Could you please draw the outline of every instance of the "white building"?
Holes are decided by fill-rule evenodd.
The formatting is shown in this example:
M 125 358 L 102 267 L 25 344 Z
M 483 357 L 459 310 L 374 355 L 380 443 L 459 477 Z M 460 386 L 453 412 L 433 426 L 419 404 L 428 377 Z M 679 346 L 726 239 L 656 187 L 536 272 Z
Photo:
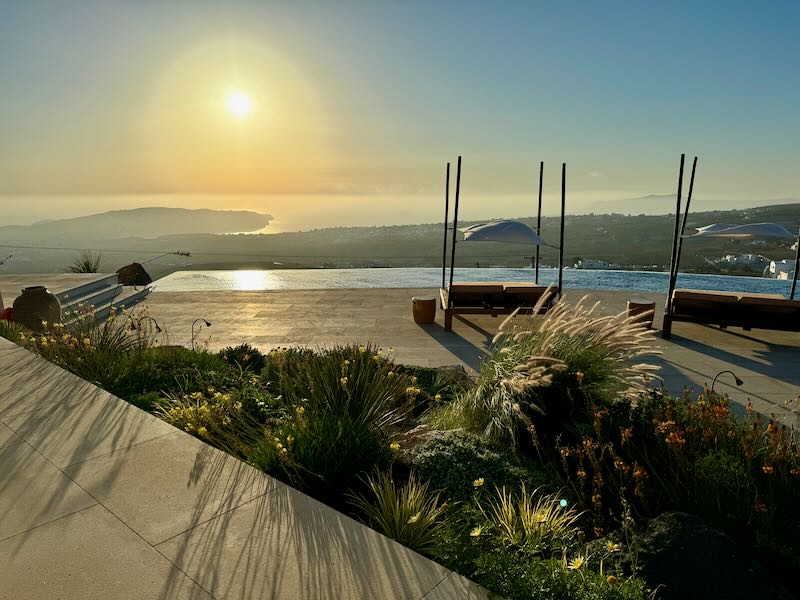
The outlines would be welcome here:
M 784 259 L 780 261 L 771 261 L 769 268 L 769 276 L 776 279 L 787 280 L 792 278 L 794 274 L 794 261 Z

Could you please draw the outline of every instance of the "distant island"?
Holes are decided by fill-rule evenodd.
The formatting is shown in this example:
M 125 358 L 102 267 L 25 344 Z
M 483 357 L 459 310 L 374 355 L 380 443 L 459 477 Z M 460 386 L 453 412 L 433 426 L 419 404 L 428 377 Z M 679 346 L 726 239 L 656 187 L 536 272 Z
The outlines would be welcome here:
M 148 271 L 156 278 L 180 269 L 242 269 L 398 267 L 436 267 L 441 265 L 443 223 L 394 226 L 328 228 L 302 232 L 242 234 L 237 232 L 260 230 L 272 217 L 251 212 L 151 208 L 107 213 L 28 226 L 0 228 L 0 237 L 5 245 L 19 244 L 20 248 L 6 250 L 15 254 L 2 268 L 3 272 L 62 272 L 76 254 L 76 248 L 90 248 L 102 252 L 104 270 L 113 270 L 127 263 L 148 261 Z M 668 268 L 674 221 L 673 215 L 590 214 L 566 216 L 565 263 L 571 267 L 580 262 L 586 265 L 608 264 L 620 269 L 664 271 Z M 690 272 L 760 275 L 770 260 L 794 259 L 791 242 L 749 242 L 707 237 L 685 242 L 681 269 Z M 800 223 L 800 203 L 731 210 L 690 213 L 687 230 L 713 223 L 777 222 L 796 232 Z M 516 267 L 530 266 L 532 249 L 510 244 L 458 244 L 456 258 L 457 266 L 482 267 L 501 266 Z M 556 265 L 559 218 L 544 217 L 541 235 L 551 245 L 540 248 L 542 264 Z M 168 255 L 178 250 L 191 252 L 191 257 Z M 35 250 L 24 246 L 64 248 L 57 250 Z M 534 218 L 523 216 L 522 220 L 534 226 Z
M 172 234 L 219 234 L 256 231 L 265 228 L 273 216 L 249 211 L 229 211 L 159 207 L 147 207 L 123 210 L 116 210 L 74 218 L 40 221 L 31 225 L 0 226 L 0 240 L 46 241 L 75 239 L 80 240 L 110 240 L 130 237 L 151 238 Z

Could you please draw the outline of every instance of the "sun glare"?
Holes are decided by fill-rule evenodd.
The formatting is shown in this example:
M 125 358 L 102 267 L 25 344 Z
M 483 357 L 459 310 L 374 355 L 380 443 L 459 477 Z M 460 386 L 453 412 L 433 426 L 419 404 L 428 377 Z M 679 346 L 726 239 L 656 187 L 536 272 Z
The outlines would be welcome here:
M 239 119 L 243 118 L 249 115 L 253 106 L 251 98 L 247 94 L 240 90 L 233 90 L 227 95 L 226 102 L 226 106 L 229 112 Z

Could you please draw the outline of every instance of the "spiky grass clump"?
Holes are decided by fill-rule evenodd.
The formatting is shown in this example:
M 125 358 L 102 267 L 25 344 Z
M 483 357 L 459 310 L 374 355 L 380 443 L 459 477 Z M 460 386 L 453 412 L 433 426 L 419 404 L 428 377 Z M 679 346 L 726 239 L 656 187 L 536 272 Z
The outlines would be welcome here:
M 366 483 L 369 491 L 364 494 L 350 494 L 350 501 L 362 514 L 364 522 L 372 528 L 414 550 L 423 553 L 428 552 L 434 547 L 437 533 L 443 526 L 443 517 L 446 507 L 440 500 L 439 493 L 429 492 L 429 483 L 419 481 L 412 472 L 405 484 L 399 487 L 385 471 L 367 478 Z
M 563 504 L 557 495 L 540 493 L 538 489 L 529 494 L 523 482 L 519 495 L 515 496 L 504 487 L 496 490 L 496 497 L 488 502 L 488 509 L 483 509 L 485 517 L 504 543 L 529 553 L 539 553 L 569 543 L 577 534 L 576 524 L 582 514 Z
M 102 255 L 98 252 L 88 250 L 84 250 L 78 255 L 68 267 L 68 271 L 72 273 L 99 273 L 102 261 Z
M 17 322 L 0 319 L 0 336 L 16 343 L 24 343 L 33 333 L 25 327 Z
M 612 316 L 598 316 L 598 303 L 589 306 L 584 296 L 575 306 L 559 300 L 541 319 L 537 316 L 551 292 L 547 292 L 534 309 L 531 317 L 515 313 L 505 320 L 493 342 L 492 354 L 482 365 L 475 386 L 450 404 L 432 413 L 430 419 L 434 425 L 444 428 L 464 428 L 479 432 L 496 441 L 517 443 L 520 431 L 541 432 L 542 426 L 555 432 L 568 423 L 587 422 L 594 406 L 625 400 L 634 402 L 646 389 L 646 381 L 657 367 L 636 361 L 640 356 L 657 353 L 648 342 L 653 333 L 622 313 Z

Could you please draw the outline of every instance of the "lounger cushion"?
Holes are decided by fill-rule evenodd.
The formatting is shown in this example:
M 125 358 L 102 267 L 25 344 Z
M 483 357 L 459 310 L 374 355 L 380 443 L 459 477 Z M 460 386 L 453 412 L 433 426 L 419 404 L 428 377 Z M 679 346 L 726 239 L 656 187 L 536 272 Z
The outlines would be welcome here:
M 503 292 L 503 285 L 498 283 L 484 282 L 461 282 L 459 283 L 453 283 L 450 289 L 450 293 L 453 297 L 458 294 L 499 294 Z
M 673 293 L 673 300 L 683 302 L 721 303 L 728 304 L 735 304 L 739 298 L 739 294 L 735 292 L 725 292 L 700 290 L 676 289 Z
M 740 304 L 749 306 L 769 308 L 769 307 L 785 309 L 793 309 L 800 310 L 800 300 L 790 300 L 783 297 L 762 297 L 750 295 L 740 297 Z
M 519 282 L 515 283 L 503 284 L 503 292 L 510 294 L 521 294 L 540 295 L 546 291 L 547 287 L 531 283 Z

